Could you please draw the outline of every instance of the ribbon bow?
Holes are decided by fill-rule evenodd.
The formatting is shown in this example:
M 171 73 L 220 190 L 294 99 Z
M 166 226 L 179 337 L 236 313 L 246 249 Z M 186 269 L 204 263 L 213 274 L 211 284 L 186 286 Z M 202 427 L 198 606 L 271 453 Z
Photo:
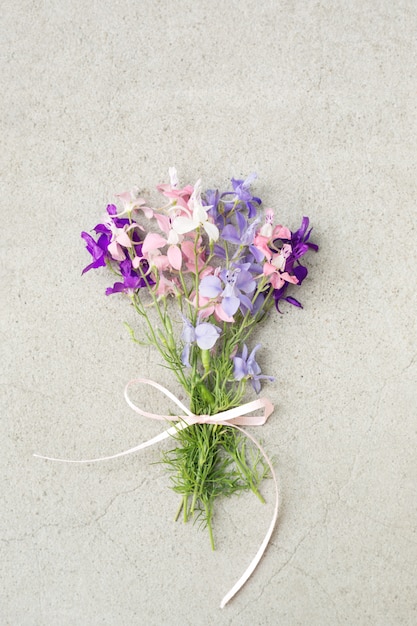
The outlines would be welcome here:
M 255 556 L 243 574 L 228 593 L 224 597 L 220 604 L 220 609 L 224 607 L 243 586 L 256 568 L 264 553 L 273 532 L 278 515 L 279 503 L 279 497 L 277 480 L 272 464 L 265 451 L 255 438 L 239 426 L 257 426 L 265 424 L 274 409 L 272 403 L 264 397 L 256 400 L 214 415 L 195 415 L 173 394 L 159 383 L 143 378 L 136 378 L 127 384 L 124 391 L 124 396 L 127 403 L 134 411 L 144 417 L 165 421 L 178 421 L 178 423 L 149 440 L 125 451 L 112 455 L 86 460 L 74 460 L 50 457 L 34 454 L 35 457 L 57 462 L 74 463 L 90 463 L 104 461 L 128 455 L 158 443 L 180 431 L 194 424 L 216 424 L 227 425 L 237 429 L 250 439 L 260 451 L 269 467 L 274 482 L 276 498 L 273 516 L 267 532 Z M 152 386 L 160 391 L 173 401 L 185 414 L 177 416 L 169 416 L 150 413 L 136 406 L 129 397 L 128 392 L 129 388 L 135 383 L 140 383 Z M 263 414 L 254 416 L 247 415 L 263 408 Z

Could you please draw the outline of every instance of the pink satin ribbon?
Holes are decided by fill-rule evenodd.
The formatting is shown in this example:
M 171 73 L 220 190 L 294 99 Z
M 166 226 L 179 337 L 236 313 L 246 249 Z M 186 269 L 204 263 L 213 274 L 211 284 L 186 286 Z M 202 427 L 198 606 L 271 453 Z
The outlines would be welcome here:
M 58 462 L 73 463 L 88 463 L 99 462 L 128 455 L 160 442 L 178 432 L 194 424 L 220 424 L 234 427 L 251 440 L 261 453 L 269 467 L 274 482 L 275 492 L 275 506 L 272 519 L 267 532 L 255 556 L 243 574 L 228 593 L 224 597 L 220 604 L 220 609 L 224 607 L 243 586 L 256 568 L 264 553 L 272 535 L 278 517 L 279 501 L 278 483 L 273 466 L 264 449 L 255 438 L 239 426 L 257 426 L 265 424 L 267 420 L 272 413 L 274 408 L 271 402 L 265 398 L 261 398 L 238 407 L 213 415 L 198 416 L 193 414 L 177 397 L 159 383 L 143 378 L 137 378 L 127 384 L 124 391 L 124 396 L 128 405 L 141 416 L 162 421 L 179 421 L 176 425 L 171 427 L 149 440 L 125 451 L 112 455 L 98 458 L 83 460 L 74 460 L 50 457 L 34 454 L 35 457 Z M 184 415 L 176 416 L 166 416 L 150 413 L 136 406 L 129 397 L 128 392 L 129 388 L 136 383 L 149 385 L 159 390 L 169 398 L 183 411 Z M 263 408 L 263 414 L 253 416 L 247 415 L 259 410 Z

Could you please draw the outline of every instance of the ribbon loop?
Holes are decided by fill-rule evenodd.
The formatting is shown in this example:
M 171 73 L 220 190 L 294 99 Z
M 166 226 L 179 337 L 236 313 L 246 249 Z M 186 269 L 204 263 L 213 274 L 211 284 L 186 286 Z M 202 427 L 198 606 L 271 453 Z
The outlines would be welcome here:
M 158 443 L 184 429 L 195 424 L 221 424 L 236 428 L 252 441 L 261 453 L 269 467 L 275 485 L 275 506 L 273 516 L 270 525 L 263 541 L 257 553 L 241 577 L 223 599 L 219 608 L 223 608 L 227 604 L 246 582 L 256 568 L 264 553 L 271 537 L 278 517 L 279 497 L 277 479 L 271 462 L 264 449 L 254 437 L 240 427 L 264 425 L 275 408 L 267 398 L 260 398 L 242 405 L 219 413 L 215 415 L 195 415 L 173 394 L 157 382 L 143 378 L 137 378 L 128 382 L 124 391 L 124 396 L 127 403 L 136 413 L 147 418 L 177 423 L 151 439 L 125 451 L 108 456 L 85 460 L 74 460 L 50 457 L 34 454 L 35 457 L 53 461 L 69 463 L 93 463 L 113 459 L 131 454 Z M 151 386 L 160 391 L 176 404 L 183 414 L 172 416 L 154 414 L 143 410 L 133 403 L 128 394 L 129 389 L 135 382 Z M 254 416 L 249 414 L 257 411 L 263 408 L 263 414 Z
M 272 403 L 267 398 L 260 398 L 242 405 L 210 416 L 195 415 L 173 394 L 167 389 L 158 383 L 144 378 L 136 378 L 128 382 L 124 391 L 124 396 L 127 403 L 134 411 L 144 417 L 158 420 L 175 421 L 179 420 L 184 421 L 189 424 L 198 423 L 215 423 L 227 422 L 231 424 L 252 426 L 264 425 L 274 410 Z M 161 415 L 148 412 L 138 407 L 129 397 L 129 389 L 136 383 L 149 385 L 157 389 L 173 401 L 181 410 L 186 415 Z M 247 415 L 260 409 L 264 409 L 263 414 L 252 416 Z

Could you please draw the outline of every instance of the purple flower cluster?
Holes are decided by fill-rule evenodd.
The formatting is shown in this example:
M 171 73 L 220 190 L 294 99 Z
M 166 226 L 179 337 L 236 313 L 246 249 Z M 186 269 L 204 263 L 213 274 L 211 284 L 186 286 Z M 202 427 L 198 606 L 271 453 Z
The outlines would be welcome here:
M 102 223 L 97 224 L 93 230 L 98 236 L 97 241 L 89 234 L 83 231 L 80 236 L 85 240 L 87 251 L 91 254 L 93 261 L 83 269 L 82 274 L 90 270 L 109 265 L 120 275 L 121 281 L 115 282 L 113 286 L 106 289 L 106 295 L 123 292 L 128 293 L 156 283 L 152 277 L 146 277 L 149 271 L 148 261 L 142 255 L 142 244 L 138 232 L 138 227 L 133 228 L 130 219 L 118 217 L 116 205 L 110 204 L 107 207 L 108 218 Z

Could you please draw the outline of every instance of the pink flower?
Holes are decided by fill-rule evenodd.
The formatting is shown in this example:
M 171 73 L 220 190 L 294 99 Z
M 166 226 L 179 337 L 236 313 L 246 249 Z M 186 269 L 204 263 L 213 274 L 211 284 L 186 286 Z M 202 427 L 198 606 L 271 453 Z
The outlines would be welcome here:
M 159 250 L 168 244 L 168 241 L 163 237 L 157 233 L 148 233 L 145 238 L 142 247 L 142 253 L 149 261 L 151 257 L 154 259 L 161 254 Z M 167 264 L 163 269 L 167 269 L 170 265 L 172 269 L 180 270 L 182 265 L 182 255 L 180 249 L 175 245 L 169 245 L 165 258 L 167 259 Z
M 126 231 L 127 227 L 119 228 L 116 226 L 112 220 L 107 220 L 104 225 L 111 231 L 111 242 L 108 246 L 108 251 L 112 258 L 117 261 L 122 261 L 126 259 L 126 255 L 122 247 L 129 248 L 133 245 L 131 240 L 129 236 Z
M 178 295 L 180 292 L 180 287 L 176 277 L 171 280 L 167 279 L 162 273 L 160 273 L 158 279 L 156 290 L 156 294 L 159 296 L 165 296 L 169 294 Z
M 234 322 L 234 318 L 232 316 L 228 316 L 224 311 L 221 305 L 220 301 L 215 301 L 211 298 L 205 297 L 200 294 L 199 297 L 199 305 L 198 303 L 199 316 L 201 319 L 205 319 L 213 315 L 217 321 Z M 195 294 L 192 301 L 194 306 L 196 306 L 196 299 Z
M 195 241 L 189 240 L 182 241 L 181 250 L 185 260 L 187 270 L 195 274 L 199 273 L 200 279 L 213 272 L 213 268 L 210 266 L 206 266 L 205 250 L 202 246 L 202 241 L 200 237 L 197 243 L 197 257 L 196 259 L 195 246 Z
M 156 233 L 148 233 L 145 238 L 142 245 L 142 255 L 148 262 L 150 266 L 156 268 L 161 271 L 167 269 L 169 266 L 169 262 L 166 255 L 162 255 L 159 249 L 166 245 L 166 240 L 160 235 Z M 133 261 L 133 267 L 140 263 L 137 256 Z
M 254 240 L 254 246 L 261 252 L 270 263 L 273 253 L 270 247 L 274 248 L 273 241 L 277 239 L 291 240 L 291 231 L 287 228 L 280 225 L 273 227 L 274 213 L 272 209 L 268 209 L 265 214 L 265 223 L 257 233 Z
M 289 274 L 285 269 L 286 259 L 288 258 L 292 251 L 291 245 L 285 243 L 279 253 L 272 254 L 271 260 L 266 262 L 263 267 L 263 274 L 269 277 L 270 282 L 275 289 L 280 289 L 286 282 L 296 284 L 299 282 L 298 278 Z
M 146 206 L 146 202 L 144 198 L 140 197 L 139 193 L 139 189 L 136 187 L 129 191 L 123 192 L 119 194 L 116 194 L 116 197 L 120 198 L 124 206 L 124 210 L 115 216 L 119 217 L 126 214 L 130 214 L 134 210 L 142 210 L 148 219 L 152 218 L 153 214 L 153 210 Z
M 160 191 L 164 196 L 174 200 L 180 205 L 185 208 L 193 192 L 193 186 L 189 185 L 179 190 L 179 183 L 176 168 L 174 167 L 169 168 L 170 184 L 161 184 L 157 186 L 158 191 Z
M 157 221 L 160 228 L 167 236 L 165 243 L 169 245 L 167 253 L 168 258 L 172 267 L 177 270 L 180 270 L 182 265 L 182 256 L 180 248 L 177 246 L 183 241 L 183 236 L 178 234 L 172 227 L 172 219 L 170 216 L 157 213 L 154 216 Z

